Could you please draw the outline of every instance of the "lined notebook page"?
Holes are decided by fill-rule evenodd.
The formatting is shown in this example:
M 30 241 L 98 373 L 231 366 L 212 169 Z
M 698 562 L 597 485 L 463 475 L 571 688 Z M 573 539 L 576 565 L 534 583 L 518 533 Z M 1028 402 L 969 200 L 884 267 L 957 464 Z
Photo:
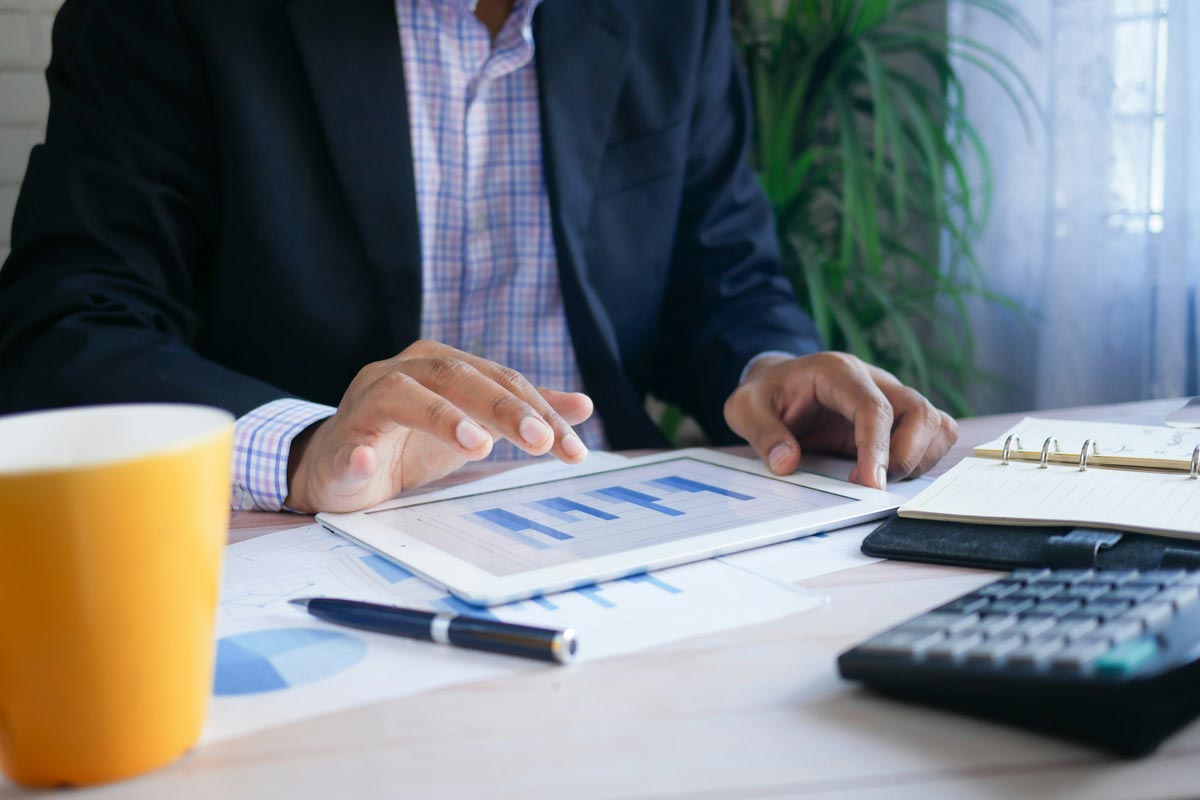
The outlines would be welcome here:
M 1001 456 L 1004 441 L 1012 433 L 1020 438 L 1021 448 L 1010 453 L 1011 458 L 1040 460 L 1041 447 L 1048 437 L 1056 437 L 1060 451 L 1051 457 L 1052 461 L 1077 462 L 1083 442 L 1092 438 L 1097 444 L 1097 454 L 1089 459 L 1098 465 L 1127 465 L 1171 469 L 1189 469 L 1193 449 L 1200 444 L 1200 430 L 1139 425 L 1027 417 L 993 441 L 978 446 L 974 449 L 975 455 L 996 458 Z
M 1036 463 L 1013 462 L 1006 466 L 993 459 L 966 458 L 898 511 L 901 516 L 1008 524 L 1084 525 L 1200 538 L 1200 480 L 1191 480 L 1186 473 L 1157 473 L 1115 469 L 1092 468 L 1081 473 L 1076 467 L 1052 465 L 1043 470 Z

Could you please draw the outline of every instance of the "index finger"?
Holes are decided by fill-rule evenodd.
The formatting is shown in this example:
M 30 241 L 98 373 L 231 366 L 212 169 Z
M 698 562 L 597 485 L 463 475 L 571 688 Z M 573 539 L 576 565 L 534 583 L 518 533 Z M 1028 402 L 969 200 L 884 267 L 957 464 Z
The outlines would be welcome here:
M 893 415 L 892 406 L 863 366 L 856 364 L 845 364 L 840 367 L 818 373 L 814 382 L 815 395 L 820 403 L 847 419 L 853 425 L 857 465 L 852 477 L 858 483 L 880 489 L 886 489 Z
M 558 459 L 571 463 L 581 462 L 588 452 L 586 447 L 570 425 L 551 405 L 533 384 L 518 371 L 468 353 L 464 353 L 459 357 L 527 403 L 540 415 L 553 431 L 554 441 L 550 451 Z

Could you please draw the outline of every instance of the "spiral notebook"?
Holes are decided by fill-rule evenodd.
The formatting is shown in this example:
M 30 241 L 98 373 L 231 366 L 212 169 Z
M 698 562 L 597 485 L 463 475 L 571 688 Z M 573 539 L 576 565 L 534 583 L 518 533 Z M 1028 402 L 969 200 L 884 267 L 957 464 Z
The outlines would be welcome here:
M 1026 418 L 995 440 L 974 448 L 975 457 L 967 457 L 898 511 L 902 517 L 1012 525 L 1087 526 L 1200 539 L 1200 430 L 1120 424 Z

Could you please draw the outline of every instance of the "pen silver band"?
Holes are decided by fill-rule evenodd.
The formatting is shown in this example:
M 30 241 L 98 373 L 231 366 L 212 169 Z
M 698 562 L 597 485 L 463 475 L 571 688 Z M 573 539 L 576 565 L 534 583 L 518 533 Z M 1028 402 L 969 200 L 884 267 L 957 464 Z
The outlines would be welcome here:
M 451 645 L 449 634 L 450 624 L 456 615 L 445 613 L 438 613 L 430 623 L 430 637 L 434 642 L 445 645 Z
M 568 628 L 556 633 L 551 642 L 551 652 L 556 661 L 561 664 L 567 664 L 574 660 L 577 649 L 576 633 L 573 629 Z

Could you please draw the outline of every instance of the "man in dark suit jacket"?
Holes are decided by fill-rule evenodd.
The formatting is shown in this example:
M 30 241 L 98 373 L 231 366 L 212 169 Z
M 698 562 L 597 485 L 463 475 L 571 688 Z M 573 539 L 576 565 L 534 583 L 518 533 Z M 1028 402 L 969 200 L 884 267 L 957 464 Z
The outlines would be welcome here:
M 877 487 L 931 466 L 955 440 L 954 422 L 886 372 L 823 349 L 779 269 L 771 212 L 747 162 L 751 108 L 734 53 L 725 3 L 626 0 L 379 0 L 67 0 L 56 23 L 47 140 L 31 156 L 14 223 L 12 255 L 0 275 L 0 411 L 119 401 L 184 401 L 217 404 L 238 416 L 238 466 L 251 506 L 338 510 L 361 508 L 485 456 L 504 439 L 522 453 L 579 461 L 590 443 L 626 449 L 666 444 L 642 408 L 647 391 L 690 411 L 716 443 L 746 438 L 777 474 L 796 469 L 802 446 L 858 454 L 852 479 Z M 525 375 L 563 382 L 536 389 Z M 447 341 L 424 340 L 430 330 L 445 331 Z

